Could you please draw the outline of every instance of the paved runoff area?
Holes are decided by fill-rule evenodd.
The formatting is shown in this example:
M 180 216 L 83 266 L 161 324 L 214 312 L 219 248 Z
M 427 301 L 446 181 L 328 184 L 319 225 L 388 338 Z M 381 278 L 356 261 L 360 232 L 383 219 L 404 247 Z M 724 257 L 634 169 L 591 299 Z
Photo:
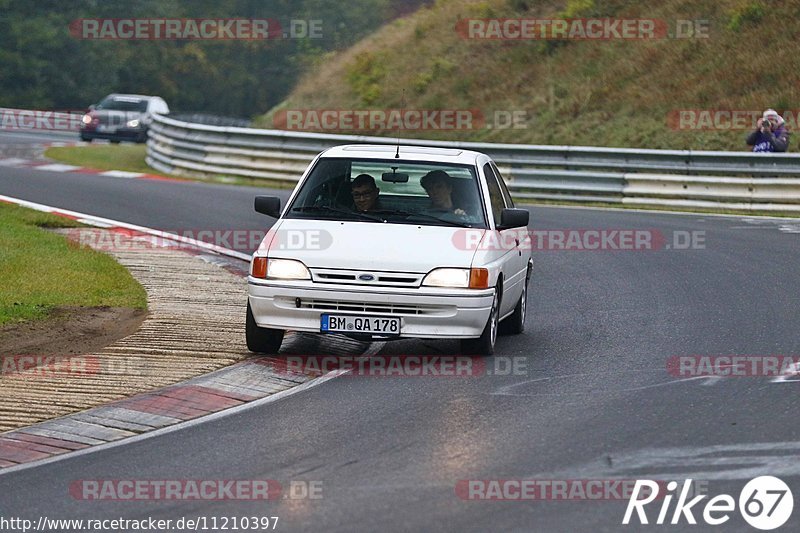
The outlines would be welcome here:
M 93 243 L 113 242 L 116 250 L 109 250 L 147 290 L 149 314 L 138 331 L 95 354 L 52 358 L 42 357 L 38 365 L 18 372 L 0 373 L 0 430 L 11 430 L 0 434 L 0 469 L 124 439 L 257 400 L 299 385 L 319 376 L 289 373 L 275 368 L 275 359 L 254 356 L 246 349 L 244 335 L 246 295 L 245 268 L 226 265 L 218 257 L 158 238 L 158 246 L 134 244 L 136 238 L 151 243 L 147 236 L 136 236 L 124 231 L 90 228 L 63 232 L 94 231 Z M 281 353 L 307 354 L 322 349 L 329 353 L 361 353 L 369 345 L 337 336 L 326 340 L 323 347 L 316 335 L 287 333 Z M 98 239 L 96 231 L 106 237 Z

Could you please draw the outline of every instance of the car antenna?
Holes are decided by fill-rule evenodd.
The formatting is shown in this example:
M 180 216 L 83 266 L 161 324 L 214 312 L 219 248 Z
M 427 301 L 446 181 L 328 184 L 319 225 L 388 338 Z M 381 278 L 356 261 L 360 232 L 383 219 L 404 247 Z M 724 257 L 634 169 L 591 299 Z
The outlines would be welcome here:
M 399 132 L 398 131 L 396 150 L 395 158 L 399 158 L 399 154 L 400 142 Z M 405 108 L 405 89 L 402 89 L 401 106 L 401 110 Z

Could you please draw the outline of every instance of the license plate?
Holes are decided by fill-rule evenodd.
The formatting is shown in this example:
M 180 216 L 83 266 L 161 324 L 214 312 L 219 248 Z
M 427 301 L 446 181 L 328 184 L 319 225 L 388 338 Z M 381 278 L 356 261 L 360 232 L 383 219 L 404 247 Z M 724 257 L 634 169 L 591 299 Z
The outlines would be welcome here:
M 359 333 L 383 335 L 400 335 L 400 318 L 384 317 L 322 314 L 320 330 L 326 333 Z
M 117 128 L 109 126 L 105 125 L 98 125 L 97 130 L 98 128 L 98 132 L 115 133 Z

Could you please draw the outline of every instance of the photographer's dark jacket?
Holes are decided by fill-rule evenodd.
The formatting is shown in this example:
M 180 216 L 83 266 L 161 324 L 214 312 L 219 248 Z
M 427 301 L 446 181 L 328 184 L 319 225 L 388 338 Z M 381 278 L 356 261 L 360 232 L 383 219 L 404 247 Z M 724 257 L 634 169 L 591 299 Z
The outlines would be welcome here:
M 785 125 L 784 123 L 772 132 L 768 133 L 763 133 L 759 130 L 755 130 L 748 135 L 746 139 L 746 144 L 753 147 L 753 152 L 786 152 L 788 148 L 789 133 Z

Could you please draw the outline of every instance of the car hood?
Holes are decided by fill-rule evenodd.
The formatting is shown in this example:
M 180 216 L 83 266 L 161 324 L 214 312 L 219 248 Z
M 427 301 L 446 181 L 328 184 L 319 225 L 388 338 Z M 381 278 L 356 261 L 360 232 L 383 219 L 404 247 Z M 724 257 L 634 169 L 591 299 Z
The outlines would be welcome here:
M 308 220 L 304 219 L 284 219 L 275 225 L 267 235 L 261 249 L 268 247 L 270 257 L 298 259 L 311 268 L 327 268 L 426 273 L 437 267 L 470 267 L 475 251 L 462 246 L 464 232 L 483 232 L 487 230 L 469 229 L 452 226 L 434 226 L 372 222 Z

